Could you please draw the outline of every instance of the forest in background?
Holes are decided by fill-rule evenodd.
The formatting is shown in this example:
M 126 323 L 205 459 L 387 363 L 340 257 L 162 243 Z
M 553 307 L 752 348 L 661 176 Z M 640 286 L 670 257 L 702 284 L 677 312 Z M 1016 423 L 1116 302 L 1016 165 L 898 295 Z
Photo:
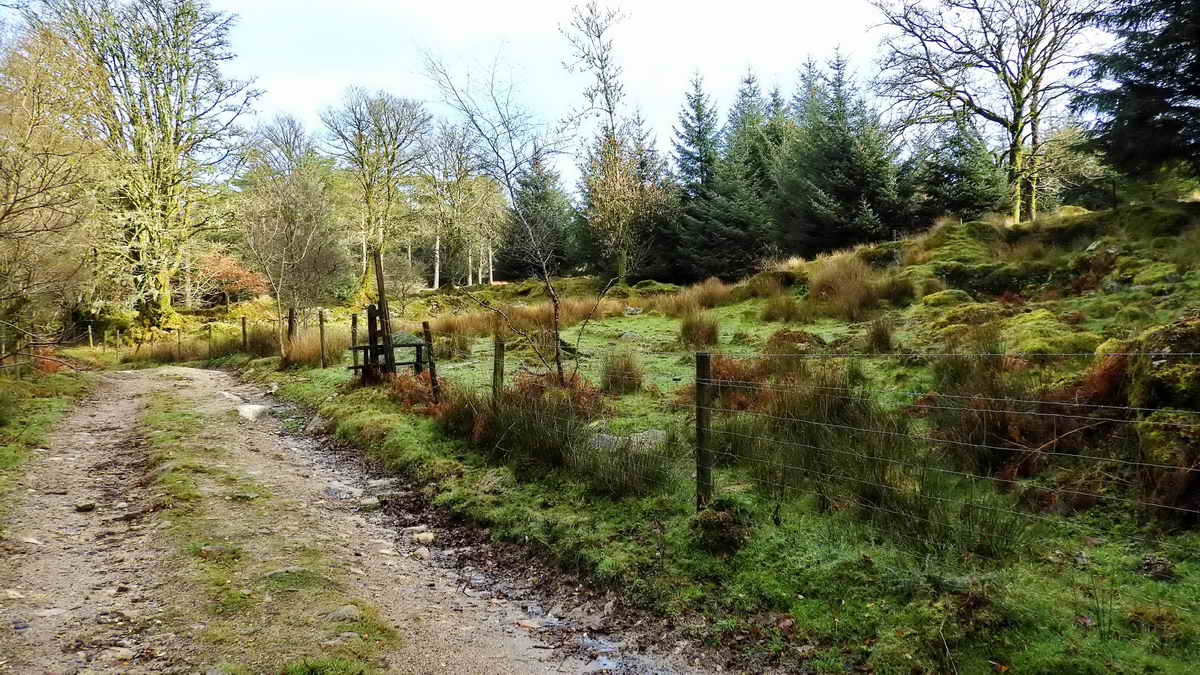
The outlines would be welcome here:
M 669 152 L 664 153 L 626 90 L 612 33 L 625 14 L 592 1 L 577 7 L 558 28 L 571 52 L 567 67 L 587 77 L 574 113 L 566 120 L 538 120 L 498 59 L 489 72 L 468 72 L 429 53 L 426 68 L 452 114 L 442 117 L 403 93 L 353 87 L 322 108 L 318 130 L 284 114 L 250 127 L 260 90 L 222 72 L 234 55 L 228 35 L 236 19 L 197 0 L 49 0 L 22 4 L 8 12 L 0 74 L 3 198 L 0 220 L 0 320 L 38 334 L 77 335 L 82 325 L 122 329 L 135 340 L 178 324 L 178 311 L 207 310 L 268 293 L 281 308 L 363 304 L 369 298 L 370 252 L 382 250 L 388 280 L 398 292 L 566 274 L 596 274 L 623 284 L 645 279 L 676 282 L 746 277 L 768 261 L 894 238 L 943 218 L 972 219 L 986 214 L 1012 224 L 1068 204 L 1091 208 L 1189 196 L 1195 189 L 1196 125 L 1195 3 L 1076 0 L 878 0 L 882 56 L 872 72 L 853 72 L 843 54 L 815 55 L 799 65 L 793 90 L 764 90 L 750 67 L 727 111 L 714 106 L 698 71 L 684 92 Z M 577 186 L 564 185 L 553 164 L 569 154 L 581 173 Z M 1113 38 L 1108 52 L 1092 53 L 1099 35 Z

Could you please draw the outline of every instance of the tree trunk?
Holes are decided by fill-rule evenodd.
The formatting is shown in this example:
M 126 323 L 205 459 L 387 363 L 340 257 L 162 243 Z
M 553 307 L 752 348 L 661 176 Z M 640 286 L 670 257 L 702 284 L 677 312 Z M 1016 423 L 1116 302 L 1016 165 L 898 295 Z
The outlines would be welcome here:
M 1039 178 L 1040 136 L 1040 126 L 1038 117 L 1034 117 L 1031 121 L 1031 155 L 1028 160 L 1029 164 L 1027 173 L 1028 179 L 1026 186 L 1026 220 L 1035 220 L 1038 215 L 1038 190 Z
M 1019 135 L 1010 147 L 1009 156 L 1009 177 L 1012 205 L 1012 215 L 1014 223 L 1020 223 L 1023 209 L 1023 192 L 1024 177 L 1023 173 L 1024 155 L 1024 150 L 1021 146 Z
M 467 262 L 466 260 L 467 276 L 466 285 L 469 287 L 473 285 L 473 252 L 469 244 L 467 247 Z
M 440 243 L 441 239 L 440 234 L 435 237 L 433 256 L 434 262 L 432 289 L 436 290 L 440 288 L 440 272 L 441 258 Z
M 488 278 L 489 284 L 495 284 L 494 273 L 494 252 L 490 243 L 488 246 Z
M 478 265 L 477 272 L 477 284 L 483 284 L 484 270 L 484 264 L 486 252 L 484 244 L 480 242 L 479 254 L 477 264 Z

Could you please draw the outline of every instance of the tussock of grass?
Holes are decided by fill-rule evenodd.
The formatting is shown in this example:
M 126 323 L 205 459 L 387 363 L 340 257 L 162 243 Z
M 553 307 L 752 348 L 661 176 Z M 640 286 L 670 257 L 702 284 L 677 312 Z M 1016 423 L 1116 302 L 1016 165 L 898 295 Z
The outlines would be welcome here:
M 683 316 L 680 325 L 680 341 L 684 344 L 700 347 L 718 344 L 720 333 L 720 324 L 716 317 L 708 313 L 702 312 L 697 312 Z
M 642 388 L 643 380 L 643 370 L 636 355 L 632 351 L 623 350 L 605 354 L 601 387 L 606 393 L 626 394 L 638 391 Z

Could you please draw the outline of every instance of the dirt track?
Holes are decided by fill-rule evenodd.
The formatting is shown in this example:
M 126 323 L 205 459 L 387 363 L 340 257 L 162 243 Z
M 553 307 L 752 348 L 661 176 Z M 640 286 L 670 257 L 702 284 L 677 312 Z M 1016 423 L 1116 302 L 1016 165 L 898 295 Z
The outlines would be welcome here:
M 618 654 L 596 656 L 552 649 L 537 624 L 555 621 L 543 611 L 464 581 L 462 573 L 440 568 L 412 534 L 397 532 L 383 512 L 371 508 L 372 493 L 384 488 L 354 467 L 331 463 L 313 438 L 283 433 L 279 421 L 269 414 L 251 422 L 234 413 L 242 402 L 279 407 L 263 392 L 222 372 L 177 368 L 104 374 L 95 393 L 65 420 L 13 490 L 7 537 L 0 547 L 0 673 L 202 673 L 233 658 L 260 673 L 273 668 L 269 646 L 289 639 L 306 643 L 322 638 L 304 631 L 317 620 L 308 615 L 292 621 L 290 635 L 277 626 L 261 626 L 228 643 L 214 638 L 203 605 L 187 594 L 187 560 L 170 533 L 171 523 L 147 511 L 163 495 L 146 476 L 146 446 L 140 424 L 149 397 L 164 393 L 204 418 L 202 441 L 212 449 L 214 465 L 230 480 L 255 481 L 270 498 L 250 497 L 263 506 L 240 510 L 217 481 L 200 484 L 204 513 L 214 531 L 243 542 L 247 558 L 263 569 L 288 566 L 292 550 L 319 550 L 327 573 L 345 577 L 338 589 L 355 604 L 371 608 L 400 638 L 374 660 L 383 671 L 403 673 L 521 673 L 609 671 L 668 672 L 655 666 L 622 664 Z M 273 597 L 268 593 L 260 602 L 268 610 Z

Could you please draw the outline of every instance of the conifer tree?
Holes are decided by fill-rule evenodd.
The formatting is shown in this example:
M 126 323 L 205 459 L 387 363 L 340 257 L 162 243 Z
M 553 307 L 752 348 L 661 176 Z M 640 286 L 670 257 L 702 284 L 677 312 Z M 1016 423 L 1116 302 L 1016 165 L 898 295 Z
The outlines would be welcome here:
M 920 215 L 928 220 L 946 214 L 954 214 L 966 219 L 973 219 L 986 212 L 1000 209 L 1008 197 L 1007 177 L 1002 166 L 990 150 L 978 129 L 967 119 L 961 119 L 938 135 L 936 147 L 916 166 L 915 178 Z
M 716 111 L 709 96 L 704 90 L 702 76 L 697 72 L 690 81 L 690 89 L 685 95 L 685 101 L 679 113 L 678 124 L 674 129 L 673 148 L 676 174 L 687 198 L 697 196 L 703 188 L 711 185 L 718 157 L 719 135 Z
M 775 174 L 779 190 L 776 217 L 786 244 L 802 253 L 811 254 L 858 243 L 881 235 L 889 229 L 906 226 L 898 188 L 896 160 L 897 151 L 875 112 L 852 81 L 845 58 L 836 53 L 823 73 L 809 66 L 802 74 L 801 95 L 792 108 L 800 117 L 800 129 L 781 151 Z
M 511 279 L 521 279 L 536 275 L 539 271 L 532 269 L 527 256 L 521 254 L 525 249 L 521 238 L 530 236 L 530 230 L 544 241 L 552 242 L 553 254 L 552 272 L 556 271 L 568 257 L 570 245 L 569 234 L 574 216 L 574 210 L 567 195 L 560 185 L 560 174 L 539 158 L 517 178 L 513 210 L 520 211 L 529 227 L 507 227 L 505 240 L 500 250 L 497 261 L 497 275 Z

